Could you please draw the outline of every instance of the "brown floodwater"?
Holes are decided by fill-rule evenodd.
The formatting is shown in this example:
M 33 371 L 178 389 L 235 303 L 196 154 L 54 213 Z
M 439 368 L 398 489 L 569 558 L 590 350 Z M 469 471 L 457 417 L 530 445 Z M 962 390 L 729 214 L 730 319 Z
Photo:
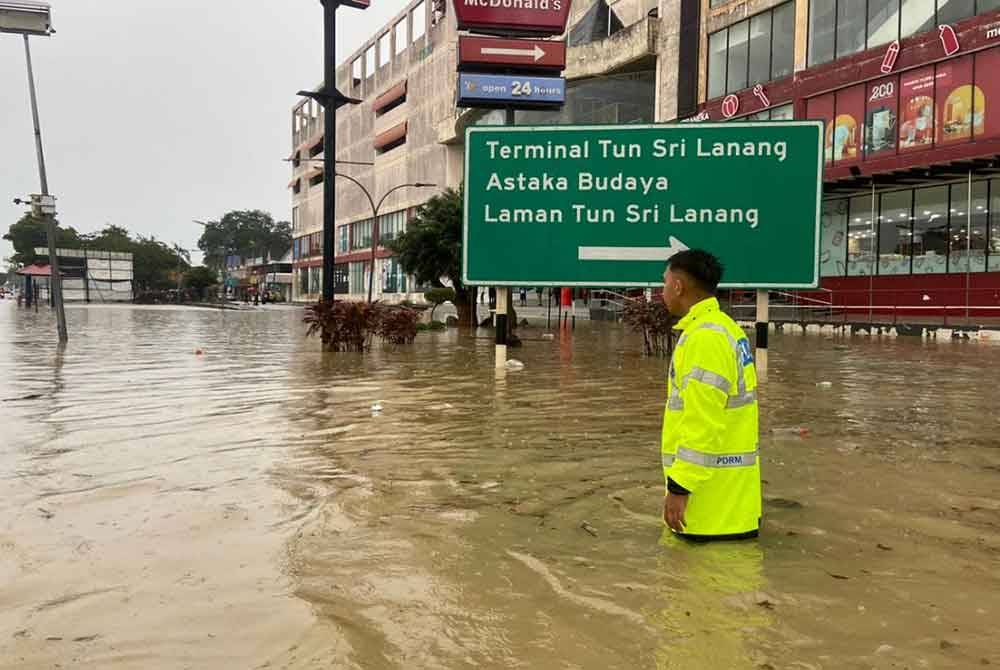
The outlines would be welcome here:
M 238 312 L 127 306 L 69 307 L 70 344 L 57 350 L 51 314 L 28 312 L 5 300 L 0 311 L 0 668 L 289 668 L 665 668 L 691 670 L 726 668 L 969 668 L 1000 664 L 1000 426 L 997 408 L 1000 348 L 989 343 L 775 335 L 761 401 L 765 522 L 759 541 L 693 546 L 671 539 L 658 520 L 662 491 L 658 438 L 664 396 L 665 361 L 638 356 L 639 341 L 613 325 L 584 324 L 547 342 L 535 328 L 516 355 L 525 369 L 496 376 L 491 342 L 450 332 L 421 335 L 413 347 L 358 354 L 320 354 L 317 341 L 304 339 L 299 310 L 274 308 Z

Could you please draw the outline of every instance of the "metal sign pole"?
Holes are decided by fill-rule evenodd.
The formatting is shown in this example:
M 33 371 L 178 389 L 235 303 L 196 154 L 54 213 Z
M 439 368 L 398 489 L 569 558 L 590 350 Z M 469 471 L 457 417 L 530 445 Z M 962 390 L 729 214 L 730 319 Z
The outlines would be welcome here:
M 510 296 L 510 286 L 497 287 L 496 293 L 497 297 L 495 318 L 496 354 L 495 367 L 500 368 L 505 367 L 507 360 L 507 343 Z M 505 111 L 505 126 L 515 126 L 515 109 L 508 107 Z
M 56 238 L 57 230 L 55 218 L 55 214 L 43 212 L 42 216 L 46 221 L 50 267 L 50 290 L 52 294 L 53 305 L 56 311 L 59 342 L 64 343 L 68 341 L 68 335 L 63 300 L 62 285 L 56 246 Z M 29 94 L 33 120 L 37 156 L 43 200 L 47 200 L 49 195 L 46 170 L 45 165 L 32 64 L 28 35 L 24 34 L 24 40 L 29 88 Z

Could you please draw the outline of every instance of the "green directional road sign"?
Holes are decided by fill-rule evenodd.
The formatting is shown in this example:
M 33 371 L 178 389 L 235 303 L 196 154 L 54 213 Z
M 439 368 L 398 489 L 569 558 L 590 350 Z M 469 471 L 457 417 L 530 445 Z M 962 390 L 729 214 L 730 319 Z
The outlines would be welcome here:
M 818 260 L 823 159 L 822 121 L 625 126 L 473 127 L 467 130 L 465 175 L 464 280 L 470 284 L 537 286 L 648 286 L 661 284 L 665 260 L 684 248 L 703 248 L 717 255 L 725 265 L 724 287 L 813 288 L 818 285 Z

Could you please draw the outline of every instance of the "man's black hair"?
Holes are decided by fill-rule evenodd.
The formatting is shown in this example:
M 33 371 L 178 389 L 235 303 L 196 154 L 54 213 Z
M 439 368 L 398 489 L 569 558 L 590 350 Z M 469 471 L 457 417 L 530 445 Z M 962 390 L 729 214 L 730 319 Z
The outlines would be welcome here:
M 723 275 L 724 269 L 719 260 L 709 252 L 699 249 L 690 249 L 678 253 L 671 257 L 668 262 L 670 269 L 683 272 L 692 278 L 702 290 L 710 294 L 715 294 Z

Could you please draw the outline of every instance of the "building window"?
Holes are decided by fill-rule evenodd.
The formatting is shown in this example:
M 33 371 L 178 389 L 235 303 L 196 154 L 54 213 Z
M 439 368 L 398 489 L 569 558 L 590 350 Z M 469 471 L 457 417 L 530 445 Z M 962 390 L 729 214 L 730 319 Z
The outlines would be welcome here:
M 883 194 L 880 198 L 880 212 L 878 218 L 878 246 L 879 250 L 878 275 L 892 275 L 911 274 L 912 206 L 913 192 L 908 190 Z
M 292 159 L 292 164 L 293 168 L 299 168 L 301 164 L 301 151 L 296 151 Z
M 362 60 L 360 57 L 353 60 L 351 65 L 352 79 L 352 85 L 357 88 L 361 83 L 363 78 L 362 65 Z
M 365 52 L 365 71 L 366 77 L 370 77 L 374 75 L 376 70 L 376 49 L 375 45 L 371 45 Z
M 807 63 L 809 67 L 890 43 L 895 40 L 931 30 L 937 25 L 950 24 L 975 15 L 994 11 L 1000 7 L 998 0 L 809 0 L 808 49 Z
M 413 10 L 411 14 L 412 22 L 412 41 L 416 41 L 425 34 L 426 22 L 425 2 L 420 2 Z
M 363 262 L 353 262 L 349 264 L 349 293 L 355 295 L 367 293 L 367 285 L 365 281 L 365 270 L 366 264 Z
M 312 145 L 309 150 L 309 154 L 310 158 L 314 158 L 320 154 L 324 152 L 324 139 L 320 138 L 317 142 Z
M 793 68 L 794 42 L 794 2 L 788 2 L 709 35 L 708 82 L 708 98 L 713 98 L 757 84 L 789 76 Z
M 351 230 L 351 250 L 358 250 L 370 248 L 372 243 L 372 219 L 356 222 L 350 224 Z
M 972 184 L 971 199 L 969 198 L 969 184 L 956 184 L 951 187 L 951 251 L 948 271 L 953 273 L 982 272 L 986 270 L 987 236 L 989 217 L 988 207 L 989 201 L 989 182 L 979 181 Z
M 293 194 L 298 195 L 301 191 L 301 179 L 296 179 L 293 184 L 292 188 Z
M 916 190 L 914 202 L 914 224 L 912 241 L 913 247 L 913 274 L 946 273 L 949 242 L 948 212 L 949 208 L 949 186 L 944 185 Z
M 309 284 L 309 293 L 316 294 L 320 293 L 322 289 L 322 267 L 311 267 L 309 270 L 309 275 L 310 279 Z
M 847 241 L 848 203 L 846 199 L 824 201 L 822 215 L 822 243 L 820 259 L 820 268 L 821 276 L 828 277 L 841 277 L 845 275 L 845 268 Z
M 379 67 L 385 67 L 391 63 L 392 55 L 390 40 L 390 33 L 387 32 L 380 36 L 378 40 L 379 52 Z
M 384 293 L 407 293 L 407 286 L 406 275 L 395 256 L 384 260 L 382 264 L 382 270 L 383 276 L 382 289 Z
M 349 251 L 349 225 L 342 225 L 337 227 L 337 253 L 344 254 Z
M 869 276 L 874 273 L 875 265 L 874 247 L 876 233 L 873 226 L 872 217 L 872 211 L 873 205 L 871 196 L 862 196 L 849 199 L 849 205 L 847 272 L 848 276 Z
M 292 207 L 292 232 L 294 233 L 298 232 L 300 224 L 299 217 L 299 206 Z
M 309 294 L 309 268 L 301 268 L 298 270 L 299 286 L 299 290 L 300 294 Z
M 320 172 L 315 175 L 309 179 L 310 186 L 314 187 L 323 184 L 324 180 L 324 173 Z
M 766 121 L 791 120 L 794 116 L 794 106 L 790 103 L 783 105 L 770 108 L 744 117 L 740 117 L 740 120 L 757 121 Z
M 987 246 L 988 260 L 988 271 L 1000 271 L 1000 180 L 991 180 L 989 184 L 990 201 L 989 214 L 990 225 L 989 238 L 989 242 Z
M 379 216 L 379 245 L 384 246 L 388 243 L 396 239 L 405 229 L 405 210 Z
M 408 48 L 407 29 L 407 22 L 405 18 L 396 24 L 394 28 L 395 44 L 395 52 L 397 56 L 402 53 Z

